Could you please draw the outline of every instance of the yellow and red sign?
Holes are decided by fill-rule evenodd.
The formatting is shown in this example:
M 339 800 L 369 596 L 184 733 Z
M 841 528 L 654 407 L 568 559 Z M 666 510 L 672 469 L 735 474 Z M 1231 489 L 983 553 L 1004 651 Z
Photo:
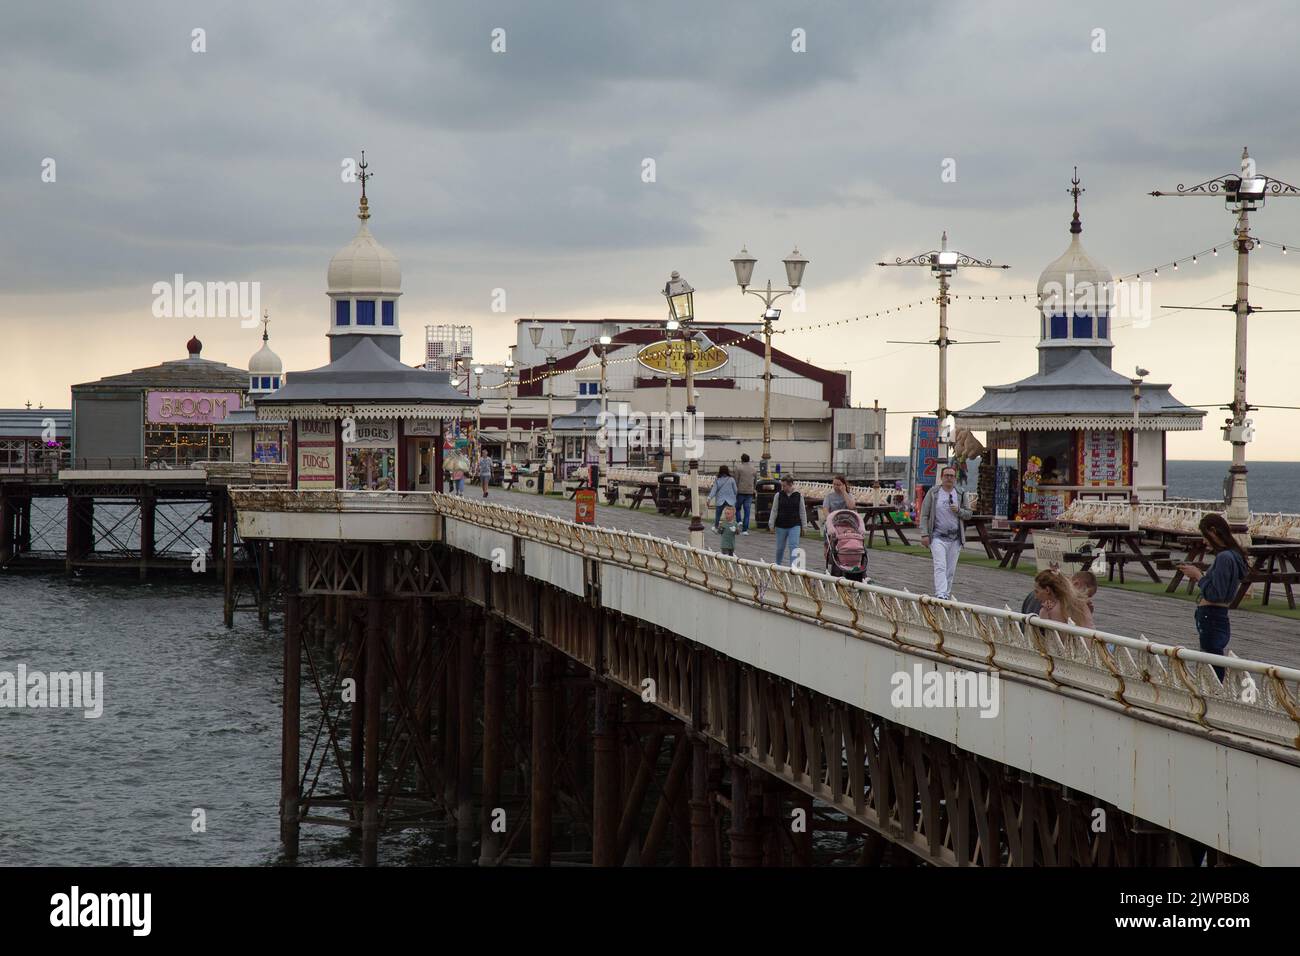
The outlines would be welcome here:
M 686 343 L 681 341 L 672 341 L 662 340 L 645 346 L 639 350 L 636 356 L 638 363 L 649 370 L 676 376 L 685 376 Z M 716 344 L 704 349 L 701 343 L 692 341 L 690 344 L 695 375 L 717 370 L 726 364 L 728 357 L 727 351 Z

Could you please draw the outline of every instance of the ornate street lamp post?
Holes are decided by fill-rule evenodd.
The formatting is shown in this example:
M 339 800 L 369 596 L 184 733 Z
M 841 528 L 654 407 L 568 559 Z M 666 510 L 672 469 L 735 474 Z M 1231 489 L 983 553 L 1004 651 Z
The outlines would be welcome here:
M 514 371 L 515 365 L 512 354 L 507 356 L 504 365 L 505 369 L 507 390 L 506 407 L 506 444 L 503 459 L 503 467 L 508 468 L 513 464 L 512 417 L 512 399 L 515 386 Z
M 550 489 L 549 485 L 553 482 L 554 458 L 553 411 L 553 382 L 558 349 L 541 345 L 544 328 L 540 322 L 534 320 L 529 327 L 530 340 L 535 348 L 540 348 L 546 353 L 547 403 L 547 426 L 545 440 L 546 444 L 545 451 L 539 474 L 539 494 L 549 493 Z M 576 327 L 566 322 L 561 328 L 562 341 L 564 350 L 571 347 Z
M 983 341 L 959 342 L 948 337 L 947 310 L 949 302 L 949 279 L 960 268 L 978 268 L 1009 269 L 1009 265 L 994 265 L 991 259 L 982 260 L 948 249 L 948 238 L 945 230 L 941 239 L 941 248 L 906 259 L 898 258 L 893 263 L 877 262 L 878 266 L 915 266 L 930 267 L 933 276 L 938 280 L 939 329 L 938 338 L 921 342 L 888 340 L 896 344 L 934 344 L 939 348 L 938 407 L 935 412 L 939 422 L 937 457 L 939 468 L 949 462 L 953 431 L 947 400 L 947 349 L 950 345 L 967 344 L 991 344 L 991 340 Z
M 607 351 L 612 342 L 612 336 L 603 333 L 599 338 L 600 374 L 600 382 L 599 387 L 601 403 L 601 415 L 600 422 L 605 435 L 608 436 L 608 407 L 606 391 L 607 357 Z M 606 437 L 605 442 L 605 461 L 601 463 L 607 468 L 612 465 L 612 446 Z
M 789 288 L 775 291 L 769 278 L 765 290 L 755 290 L 747 288 L 751 283 L 753 270 L 757 260 L 744 248 L 731 260 L 742 294 L 754 294 L 763 300 L 765 308 L 763 313 L 764 353 L 764 376 L 763 445 L 759 468 L 760 474 L 766 476 L 769 470 L 770 452 L 771 345 L 772 323 L 780 318 L 781 310 L 773 308 L 773 303 L 783 296 L 792 294 L 801 286 L 804 271 L 809 261 L 796 247 L 783 261 L 785 266 Z
M 684 442 L 694 443 L 697 432 L 695 421 L 696 408 L 695 403 L 693 370 L 694 360 L 694 331 L 692 324 L 694 317 L 693 295 L 695 290 L 674 270 L 663 291 L 669 307 L 668 327 L 670 331 L 678 329 L 683 340 L 685 371 L 686 411 L 684 430 Z M 688 481 L 691 500 L 691 520 L 689 528 L 689 543 L 692 548 L 703 549 L 703 525 L 701 520 L 699 486 L 699 461 L 697 455 L 692 455 L 688 462 Z
M 1140 367 L 1135 367 L 1135 377 L 1130 379 L 1133 389 L 1133 423 L 1130 447 L 1130 531 L 1138 532 L 1139 528 L 1137 482 L 1137 468 L 1138 464 L 1136 452 L 1139 424 L 1139 414 L 1141 398 L 1141 390 L 1144 377 L 1151 373 Z
M 1222 307 L 1232 309 L 1236 316 L 1235 359 L 1232 403 L 1224 407 L 1232 412 L 1223 429 L 1223 438 L 1232 444 L 1232 463 L 1229 469 L 1229 488 L 1225 505 L 1225 517 L 1235 534 L 1248 536 L 1250 511 L 1247 494 L 1246 444 L 1253 436 L 1252 422 L 1245 416 L 1255 407 L 1248 404 L 1246 396 L 1247 320 L 1250 314 L 1262 310 L 1249 305 L 1248 256 L 1257 241 L 1251 238 L 1248 213 L 1264 206 L 1265 196 L 1295 198 L 1300 195 L 1300 189 L 1284 182 L 1258 173 L 1247 149 L 1243 147 L 1240 173 L 1221 176 L 1191 187 L 1178 184 L 1176 192 L 1153 191 L 1150 195 L 1157 197 L 1174 196 L 1223 197 L 1228 209 L 1238 216 L 1235 243 L 1238 252 L 1237 267 L 1237 293 L 1234 305 Z

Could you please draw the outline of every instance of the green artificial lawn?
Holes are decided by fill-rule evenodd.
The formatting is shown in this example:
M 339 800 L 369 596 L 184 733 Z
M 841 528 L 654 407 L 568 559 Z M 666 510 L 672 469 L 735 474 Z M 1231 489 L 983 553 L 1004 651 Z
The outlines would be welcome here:
M 1186 594 L 1185 579 L 1174 594 L 1166 591 L 1167 583 L 1158 583 L 1148 580 L 1129 580 L 1122 584 L 1118 580 L 1109 581 L 1104 577 L 1098 576 L 1098 587 L 1130 590 L 1195 604 L 1198 599 L 1197 594 Z M 1264 606 L 1261 601 L 1262 584 L 1256 584 L 1253 595 L 1243 600 L 1236 610 L 1253 611 L 1300 621 L 1300 609 L 1293 610 L 1286 606 L 1284 587 L 1276 586 L 1270 594 L 1270 603 Z M 1004 572 L 1016 573 L 1032 578 L 1039 570 L 1023 556 L 1020 565 L 1015 567 L 1000 567 L 999 562 L 984 556 L 962 552 L 958 563 L 990 568 Z M 893 553 L 903 553 L 926 558 L 930 556 L 928 549 L 915 545 L 904 546 L 895 544 L 887 546 L 873 542 L 871 550 L 887 550 Z

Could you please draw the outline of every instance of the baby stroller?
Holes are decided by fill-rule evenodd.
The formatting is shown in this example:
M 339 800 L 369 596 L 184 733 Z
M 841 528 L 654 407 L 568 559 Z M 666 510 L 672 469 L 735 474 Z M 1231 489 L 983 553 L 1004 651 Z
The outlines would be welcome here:
M 827 519 L 825 531 L 825 557 L 828 574 L 860 582 L 866 578 L 867 556 L 865 548 L 866 531 L 862 516 L 855 510 L 841 509 L 831 513 Z

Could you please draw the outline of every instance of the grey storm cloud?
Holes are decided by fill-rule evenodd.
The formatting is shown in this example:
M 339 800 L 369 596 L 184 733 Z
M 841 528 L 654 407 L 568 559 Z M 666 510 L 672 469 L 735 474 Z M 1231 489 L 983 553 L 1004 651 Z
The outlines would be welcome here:
M 696 3 L 563 2 L 22 4 L 9 8 L 0 41 L 6 128 L 0 186 L 17 229 L 0 238 L 0 281 L 9 293 L 144 287 L 177 271 L 213 278 L 295 274 L 304 288 L 319 288 L 326 260 L 352 233 L 357 187 L 340 181 L 341 162 L 365 147 L 373 163 L 374 231 L 449 305 L 485 301 L 483 286 L 511 283 L 561 309 L 619 294 L 678 264 L 704 263 L 725 282 L 726 259 L 743 240 L 771 262 L 795 240 L 817 261 L 809 281 L 834 281 L 862 274 L 874 260 L 931 249 L 944 227 L 973 252 L 1015 262 L 1030 277 L 1060 249 L 1068 216 L 1064 187 L 1075 162 L 1086 178 L 1085 223 L 1121 255 L 1229 231 L 1227 217 L 1207 209 L 1153 209 L 1145 192 L 1228 172 L 1247 141 L 1267 173 L 1300 180 L 1296 127 L 1276 92 L 1295 87 L 1294 12 L 1286 2 L 1237 4 L 1233 17 L 1259 26 L 1249 42 L 1248 85 L 1221 25 L 1176 3 L 1092 4 L 786 2 Z M 57 184 L 39 181 L 44 156 L 58 162 Z M 1091 30 L 1107 30 L 1107 53 L 1091 52 Z M 491 53 L 491 30 L 506 30 L 507 53 Z M 207 53 L 190 51 L 192 29 L 206 30 Z M 793 29 L 806 30 L 808 53 L 791 52 Z M 944 158 L 957 160 L 956 183 L 939 178 Z M 656 160 L 656 183 L 640 180 L 645 158 Z

